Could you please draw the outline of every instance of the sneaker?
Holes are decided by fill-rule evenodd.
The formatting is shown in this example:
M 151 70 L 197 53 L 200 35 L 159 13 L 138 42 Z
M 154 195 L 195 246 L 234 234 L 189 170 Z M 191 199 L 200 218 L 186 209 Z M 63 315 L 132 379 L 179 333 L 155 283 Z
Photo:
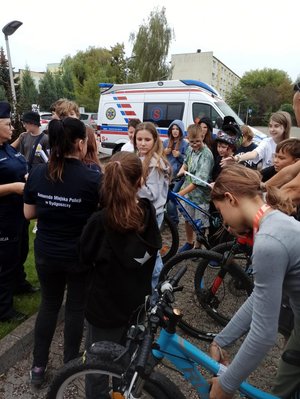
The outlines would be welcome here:
M 45 367 L 39 367 L 35 366 L 31 369 L 30 374 L 30 383 L 35 386 L 39 386 L 43 384 L 45 375 L 46 369 Z
M 209 266 L 210 268 L 215 269 L 220 268 L 220 262 L 214 260 L 210 260 L 208 264 L 208 268 Z
M 187 242 L 180 248 L 179 247 L 178 253 L 179 253 L 190 250 L 194 248 L 194 244 L 191 244 Z

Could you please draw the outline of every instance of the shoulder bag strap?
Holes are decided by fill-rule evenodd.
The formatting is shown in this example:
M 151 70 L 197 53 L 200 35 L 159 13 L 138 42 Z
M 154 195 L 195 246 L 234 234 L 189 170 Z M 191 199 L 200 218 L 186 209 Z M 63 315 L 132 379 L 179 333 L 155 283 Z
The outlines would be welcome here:
M 38 137 L 35 142 L 32 148 L 28 161 L 28 166 L 29 170 L 31 169 L 35 154 L 37 147 L 45 133 L 43 131 Z

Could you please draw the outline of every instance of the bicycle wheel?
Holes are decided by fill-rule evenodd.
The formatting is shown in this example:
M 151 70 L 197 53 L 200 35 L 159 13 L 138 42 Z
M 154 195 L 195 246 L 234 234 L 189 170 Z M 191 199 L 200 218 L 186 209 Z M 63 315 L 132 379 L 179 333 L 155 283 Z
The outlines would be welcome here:
M 221 329 L 219 324 L 210 317 L 199 303 L 195 292 L 194 283 L 195 274 L 198 264 L 204 259 L 209 261 L 212 260 L 220 264 L 223 258 L 222 254 L 217 253 L 209 250 L 192 250 L 177 254 L 166 263 L 163 268 L 160 275 L 160 282 L 172 276 L 183 266 L 188 267 L 186 272 L 180 281 L 180 285 L 184 289 L 175 293 L 174 305 L 181 310 L 183 316 L 179 323 L 179 327 L 188 334 L 199 339 L 207 341 L 211 341 L 215 335 Z
M 160 229 L 162 240 L 162 247 L 160 251 L 161 256 L 164 263 L 168 261 L 170 258 L 176 254 L 179 246 L 179 235 L 177 227 L 175 223 L 171 219 L 165 211 L 163 221 Z
M 252 278 L 243 270 L 246 266 L 241 263 L 248 262 L 248 257 L 244 254 L 237 253 L 227 264 L 225 260 L 218 264 L 212 260 L 201 260 L 198 264 L 194 280 L 194 287 L 200 305 L 208 314 L 222 326 L 225 326 L 251 293 L 253 289 L 253 283 Z
M 88 356 L 86 362 L 81 358 L 73 360 L 65 365 L 58 373 L 55 377 L 49 388 L 46 399 L 78 399 L 109 398 L 114 389 L 118 380 L 120 380 L 122 375 L 126 369 L 128 363 L 121 360 L 117 362 L 112 361 L 117 357 L 125 350 L 120 346 L 115 344 L 105 343 L 106 347 L 97 351 L 97 355 Z M 145 383 L 141 399 L 184 399 L 183 395 L 174 383 L 171 382 L 168 378 L 154 371 Z M 104 393 L 102 387 L 97 386 L 99 381 L 99 377 L 106 378 L 106 388 Z M 87 382 L 92 382 L 93 390 L 91 387 Z

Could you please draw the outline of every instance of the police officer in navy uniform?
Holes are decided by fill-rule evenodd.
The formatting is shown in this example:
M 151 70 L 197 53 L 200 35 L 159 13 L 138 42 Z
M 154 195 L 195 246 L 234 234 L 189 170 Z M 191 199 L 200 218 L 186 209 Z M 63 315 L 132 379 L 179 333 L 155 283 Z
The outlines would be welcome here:
M 25 158 L 8 143 L 12 137 L 13 129 L 10 117 L 11 108 L 9 103 L 2 101 L 0 103 L 0 321 L 23 321 L 27 316 L 13 309 L 13 294 L 15 286 L 16 273 L 20 260 L 22 249 L 22 232 L 24 227 L 25 219 L 23 213 L 23 194 L 25 182 L 25 176 L 27 173 L 27 163 Z

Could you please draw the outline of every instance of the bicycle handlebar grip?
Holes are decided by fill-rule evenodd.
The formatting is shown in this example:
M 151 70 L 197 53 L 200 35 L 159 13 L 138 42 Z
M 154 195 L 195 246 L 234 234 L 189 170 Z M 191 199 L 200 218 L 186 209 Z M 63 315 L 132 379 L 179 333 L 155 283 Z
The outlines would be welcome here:
M 173 287 L 176 286 L 187 270 L 187 266 L 182 266 L 179 270 L 169 281 L 169 282 Z
M 149 334 L 146 334 L 143 340 L 143 341 L 136 365 L 136 370 L 139 374 L 143 374 L 145 370 L 146 365 L 152 346 L 153 339 L 152 334 L 148 333 Z

